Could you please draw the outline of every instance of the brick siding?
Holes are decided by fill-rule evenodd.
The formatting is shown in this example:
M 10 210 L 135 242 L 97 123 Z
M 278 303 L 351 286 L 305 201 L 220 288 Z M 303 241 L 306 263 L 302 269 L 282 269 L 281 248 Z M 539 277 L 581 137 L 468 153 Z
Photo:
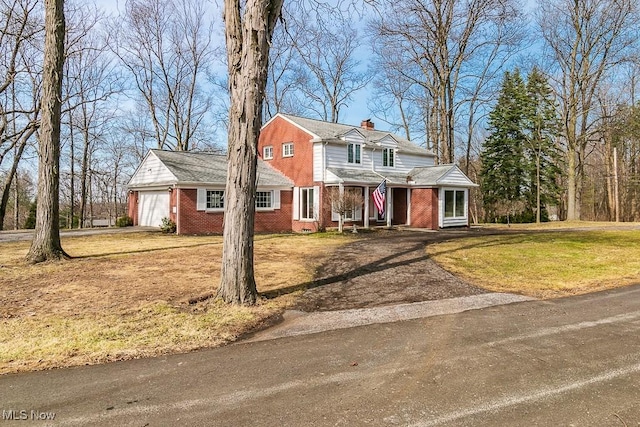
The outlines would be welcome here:
M 129 192 L 128 197 L 128 216 L 132 218 L 134 227 L 135 226 L 139 225 L 138 220 L 138 194 L 138 191 Z
M 221 234 L 223 230 L 223 220 L 224 214 L 221 212 L 213 212 L 197 211 L 197 189 L 180 189 L 174 192 L 179 192 L 179 216 L 178 233 L 183 234 L 199 235 L 206 234 Z M 270 211 L 256 211 L 255 224 L 255 232 L 259 233 L 264 232 L 274 233 L 291 231 L 292 191 L 280 191 L 281 209 Z
M 438 223 L 438 189 L 412 189 L 411 198 L 411 227 L 422 228 L 437 230 L 439 228 Z

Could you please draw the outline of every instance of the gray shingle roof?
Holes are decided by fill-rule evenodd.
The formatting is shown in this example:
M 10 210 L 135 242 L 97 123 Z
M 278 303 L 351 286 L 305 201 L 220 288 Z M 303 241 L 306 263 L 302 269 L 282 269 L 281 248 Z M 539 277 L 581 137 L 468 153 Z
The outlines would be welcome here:
M 182 152 L 158 150 L 151 150 L 176 177 L 178 182 L 220 184 L 226 184 L 227 166 L 227 160 L 226 155 L 221 155 L 210 153 Z M 257 170 L 258 180 L 258 186 L 274 186 L 293 187 L 293 182 L 285 176 L 258 158 L 258 166 Z
M 391 173 L 377 174 L 370 170 L 349 169 L 335 168 L 327 168 L 327 170 L 337 176 L 342 182 L 349 183 L 366 183 L 374 186 L 379 184 L 383 179 L 381 175 L 385 176 L 388 182 L 392 184 L 407 184 L 407 174 L 401 173 Z
M 388 132 L 376 130 L 368 130 L 358 126 L 326 122 L 319 120 L 304 118 L 287 114 L 280 113 L 280 115 L 293 122 L 324 140 L 330 140 L 338 138 L 346 133 L 355 129 L 362 133 L 367 140 L 374 142 L 378 141 L 389 135 L 393 137 L 398 143 L 398 151 L 412 153 L 434 156 L 432 152 L 418 146 L 412 142 L 397 135 Z
M 405 185 L 425 187 L 436 187 L 444 184 L 451 185 L 460 185 L 466 187 L 476 186 L 454 165 L 447 165 L 416 167 L 408 173 L 390 172 L 384 172 L 376 173 L 370 170 L 362 169 L 327 168 L 327 170 L 339 178 L 340 182 L 348 184 L 361 184 L 376 185 L 382 180 L 382 176 L 385 176 L 389 184 Z M 454 171 L 453 175 L 456 181 L 451 181 L 452 174 L 443 179 L 450 171 Z

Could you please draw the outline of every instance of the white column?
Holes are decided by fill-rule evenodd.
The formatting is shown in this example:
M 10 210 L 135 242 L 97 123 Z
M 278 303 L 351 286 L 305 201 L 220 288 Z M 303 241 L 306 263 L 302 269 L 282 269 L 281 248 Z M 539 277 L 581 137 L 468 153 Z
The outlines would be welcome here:
M 409 226 L 411 225 L 411 188 L 407 188 L 407 192 L 406 201 L 407 199 L 406 206 L 406 225 Z
M 386 206 L 385 210 L 386 214 L 386 224 L 387 228 L 391 228 L 391 219 L 392 193 L 391 189 L 387 185 L 386 198 Z
M 369 203 L 370 197 L 369 190 L 369 186 L 365 186 L 364 189 L 364 223 L 363 221 L 364 228 L 369 228 Z

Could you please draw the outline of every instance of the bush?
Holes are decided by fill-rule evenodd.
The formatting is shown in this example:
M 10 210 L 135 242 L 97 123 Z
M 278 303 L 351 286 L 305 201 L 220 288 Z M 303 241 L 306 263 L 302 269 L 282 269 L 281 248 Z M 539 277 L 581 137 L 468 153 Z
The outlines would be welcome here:
M 118 218 L 117 217 L 116 224 L 115 222 L 116 227 L 124 227 L 133 226 L 133 220 L 130 216 L 126 215 L 123 216 Z
M 35 229 L 36 216 L 37 206 L 37 200 L 30 204 L 29 213 L 24 225 L 25 230 L 26 229 Z
M 169 218 L 168 217 L 164 217 L 163 219 L 162 217 L 162 223 L 160 227 L 161 231 L 164 233 L 168 233 L 168 234 L 177 232 L 176 231 L 176 223 Z

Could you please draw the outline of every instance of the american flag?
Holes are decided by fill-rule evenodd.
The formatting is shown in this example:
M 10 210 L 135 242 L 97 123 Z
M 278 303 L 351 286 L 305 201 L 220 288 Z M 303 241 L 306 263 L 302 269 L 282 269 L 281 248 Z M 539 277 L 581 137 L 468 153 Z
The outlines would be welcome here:
M 381 217 L 384 215 L 385 209 L 386 184 L 386 180 L 383 180 L 377 187 L 372 194 L 374 203 Z

